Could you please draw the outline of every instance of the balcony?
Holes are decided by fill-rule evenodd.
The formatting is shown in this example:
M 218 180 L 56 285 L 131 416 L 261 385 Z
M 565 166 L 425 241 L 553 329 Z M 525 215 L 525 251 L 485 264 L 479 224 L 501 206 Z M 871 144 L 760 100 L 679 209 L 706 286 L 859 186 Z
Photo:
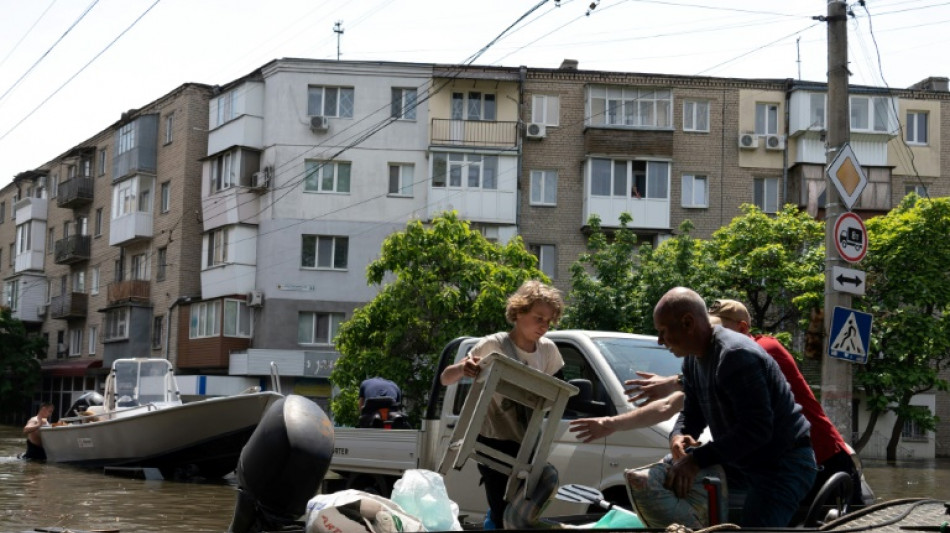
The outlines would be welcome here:
M 501 148 L 513 148 L 517 146 L 518 123 L 513 121 L 473 121 L 465 120 L 433 119 L 431 127 L 431 145 Z
M 33 220 L 47 220 L 48 206 L 48 200 L 44 198 L 23 198 L 14 204 L 14 217 L 18 224 Z
M 52 297 L 47 312 L 50 317 L 56 319 L 65 319 L 86 318 L 88 310 L 88 295 L 80 292 L 70 292 L 58 296 Z
M 646 230 L 669 231 L 670 227 L 670 202 L 668 198 L 638 198 L 588 195 L 584 199 L 583 218 L 585 222 L 590 216 L 595 214 L 599 216 L 603 227 L 619 227 L 619 219 L 622 213 L 628 213 L 634 218 L 628 227 L 635 230 Z
M 149 302 L 150 298 L 150 284 L 149 280 L 127 280 L 112 283 L 108 285 L 107 294 L 109 305 L 126 302 Z
M 87 235 L 73 235 L 55 242 L 54 255 L 54 260 L 56 264 L 70 264 L 89 260 L 91 256 L 91 236 Z
M 63 208 L 76 208 L 90 203 L 94 198 L 94 180 L 90 177 L 76 177 L 65 181 L 58 186 L 57 193 L 57 206 Z
M 137 211 L 116 217 L 111 221 L 109 242 L 110 246 L 126 245 L 134 242 L 152 238 L 153 234 L 153 218 L 152 213 Z

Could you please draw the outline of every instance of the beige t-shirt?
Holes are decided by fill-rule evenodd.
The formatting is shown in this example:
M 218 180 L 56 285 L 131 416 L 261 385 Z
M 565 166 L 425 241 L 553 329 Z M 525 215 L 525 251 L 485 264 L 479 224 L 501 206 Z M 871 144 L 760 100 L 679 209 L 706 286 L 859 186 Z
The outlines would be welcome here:
M 504 402 L 508 408 L 503 408 L 502 403 L 505 398 L 494 393 L 485 422 L 480 432 L 485 437 L 502 440 L 512 440 L 520 442 L 524 438 L 525 429 L 518 420 L 517 411 L 511 401 Z M 542 337 L 538 342 L 536 352 L 526 352 L 512 343 L 510 345 L 514 346 L 518 359 L 530 367 L 550 375 L 556 374 L 564 365 L 562 357 L 556 345 L 548 339 Z M 507 353 L 505 338 L 508 333 L 502 332 L 483 337 L 470 351 L 471 355 L 481 358 L 495 352 L 508 356 L 513 355 Z

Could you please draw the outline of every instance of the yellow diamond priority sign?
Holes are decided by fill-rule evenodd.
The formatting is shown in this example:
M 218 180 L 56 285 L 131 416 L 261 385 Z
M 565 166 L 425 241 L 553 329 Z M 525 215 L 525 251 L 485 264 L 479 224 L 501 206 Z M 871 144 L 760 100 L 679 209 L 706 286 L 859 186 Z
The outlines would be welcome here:
M 827 176 L 835 186 L 844 205 L 850 211 L 866 186 L 868 180 L 854 153 L 849 144 L 845 143 L 840 150 L 827 170 Z

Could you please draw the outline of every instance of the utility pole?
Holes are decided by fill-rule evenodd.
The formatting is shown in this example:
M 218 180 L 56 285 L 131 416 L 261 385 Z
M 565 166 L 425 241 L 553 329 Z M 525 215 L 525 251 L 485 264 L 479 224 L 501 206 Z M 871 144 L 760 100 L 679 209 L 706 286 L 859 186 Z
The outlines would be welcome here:
M 340 52 L 340 43 L 341 37 L 344 32 L 342 25 L 343 21 L 341 20 L 335 23 L 333 31 L 337 34 L 337 61 L 339 61 L 341 53 Z
M 839 194 L 830 177 L 826 175 L 825 242 L 824 344 L 822 363 L 821 402 L 824 410 L 846 441 L 853 442 L 852 419 L 852 363 L 828 356 L 827 349 L 831 332 L 833 311 L 836 306 L 851 307 L 851 296 L 833 289 L 833 266 L 846 266 L 844 260 L 839 257 L 836 251 L 834 229 L 836 220 L 844 211 Z M 846 2 L 839 0 L 828 0 L 826 17 L 828 57 L 827 114 L 827 164 L 831 164 L 835 157 L 850 139 L 850 112 L 848 88 L 848 71 Z

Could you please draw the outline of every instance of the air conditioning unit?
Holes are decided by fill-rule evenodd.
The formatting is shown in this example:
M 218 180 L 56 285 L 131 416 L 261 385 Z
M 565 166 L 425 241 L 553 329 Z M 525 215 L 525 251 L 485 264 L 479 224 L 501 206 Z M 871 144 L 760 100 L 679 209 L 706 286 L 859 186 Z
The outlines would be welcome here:
M 246 296 L 246 300 L 248 307 L 259 307 L 263 306 L 263 298 L 264 300 L 263 292 L 258 290 L 249 292 Z
M 738 141 L 738 145 L 740 149 L 758 149 L 759 139 L 755 134 L 749 133 L 743 133 L 739 135 Z
M 45 317 L 47 315 L 48 309 L 48 305 L 41 305 L 37 306 L 37 316 L 41 317 Z
M 776 135 L 768 135 L 765 139 L 765 145 L 767 150 L 785 150 L 785 140 L 784 136 Z
M 329 124 L 328 118 L 324 116 L 310 116 L 310 127 L 311 131 L 315 132 L 328 130 Z
M 525 137 L 529 139 L 542 139 L 546 137 L 546 125 L 538 123 L 528 123 L 526 127 L 525 133 Z
M 264 189 L 268 188 L 270 184 L 269 175 L 266 171 L 260 171 L 252 174 L 251 184 L 251 188 L 258 189 Z

